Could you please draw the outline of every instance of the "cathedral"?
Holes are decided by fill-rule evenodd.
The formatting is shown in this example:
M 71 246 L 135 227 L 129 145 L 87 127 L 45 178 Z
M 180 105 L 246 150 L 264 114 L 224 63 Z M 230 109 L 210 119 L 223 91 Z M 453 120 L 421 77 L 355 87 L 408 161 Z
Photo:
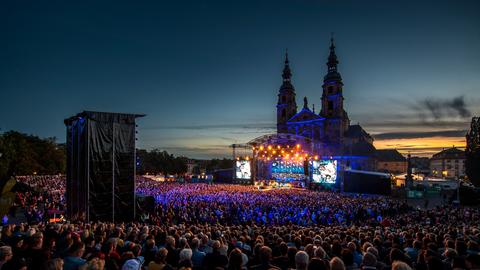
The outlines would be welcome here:
M 376 150 L 373 144 L 373 139 L 359 124 L 355 125 L 351 125 L 350 120 L 344 106 L 343 86 L 342 78 L 338 70 L 338 60 L 336 55 L 334 42 L 332 37 L 331 42 L 330 51 L 327 63 L 327 72 L 323 79 L 321 103 L 321 109 L 319 113 L 315 113 L 315 108 L 310 109 L 308 103 L 307 96 L 303 101 L 303 107 L 298 111 L 296 100 L 296 96 L 295 89 L 292 83 L 292 73 L 289 64 L 288 54 L 286 54 L 284 67 L 282 76 L 283 81 L 278 94 L 278 101 L 276 106 L 277 112 L 277 134 L 289 134 L 298 135 L 309 139 L 312 143 L 314 152 L 323 157 L 330 156 L 342 160 L 343 165 L 352 169 L 369 170 L 375 169 L 375 163 L 374 158 Z

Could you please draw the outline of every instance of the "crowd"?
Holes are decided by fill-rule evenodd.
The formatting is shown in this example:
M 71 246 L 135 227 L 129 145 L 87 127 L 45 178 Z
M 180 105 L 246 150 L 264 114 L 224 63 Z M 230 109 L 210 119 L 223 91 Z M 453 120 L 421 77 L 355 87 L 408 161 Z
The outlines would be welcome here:
M 151 181 L 139 181 L 137 191 L 155 197 L 157 204 L 154 216 L 157 222 L 198 224 L 202 223 L 239 224 L 280 225 L 294 224 L 303 226 L 324 225 L 341 225 L 390 223 L 389 217 L 408 211 L 409 207 L 405 203 L 383 197 L 361 196 L 348 196 L 337 193 L 315 192 L 304 189 L 286 189 L 260 190 L 252 186 L 220 184 L 213 185 L 203 184 L 184 185 L 176 183 L 167 183 L 160 185 Z
M 0 241 L 0 269 L 81 269 L 216 270 L 276 270 L 296 269 L 300 270 L 335 269 L 416 269 L 421 270 L 480 269 L 480 209 L 467 207 L 445 207 L 426 210 L 410 208 L 403 202 L 383 197 L 359 196 L 294 189 L 261 191 L 249 186 L 163 183 L 141 179 L 137 180 L 137 192 L 155 196 L 156 206 L 149 223 L 123 223 L 115 224 L 98 222 L 53 224 L 42 222 L 27 224 L 6 225 L 2 227 Z M 58 196 L 48 197 L 48 182 L 47 178 L 44 186 L 49 202 Z M 54 203 L 55 207 L 64 207 L 61 200 Z
M 65 202 L 66 180 L 65 175 L 55 175 L 43 176 L 34 175 L 30 176 L 17 176 L 17 181 L 27 185 L 32 189 L 22 192 L 17 192 L 17 197 L 14 208 L 20 208 L 24 210 L 24 213 L 27 223 L 35 223 L 48 220 L 52 213 L 63 213 L 65 210 Z

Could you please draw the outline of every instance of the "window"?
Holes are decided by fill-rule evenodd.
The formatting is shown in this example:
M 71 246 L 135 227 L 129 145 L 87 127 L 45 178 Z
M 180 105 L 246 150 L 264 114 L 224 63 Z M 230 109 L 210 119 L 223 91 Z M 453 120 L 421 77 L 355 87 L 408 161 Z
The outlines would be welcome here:
M 330 111 L 333 110 L 333 101 L 328 101 L 327 111 L 328 110 Z
M 327 91 L 328 95 L 329 94 L 333 93 L 333 86 L 328 86 Z
M 286 101 L 286 96 L 282 96 L 282 103 L 285 103 Z
M 282 117 L 285 118 L 286 116 L 286 109 L 282 109 Z

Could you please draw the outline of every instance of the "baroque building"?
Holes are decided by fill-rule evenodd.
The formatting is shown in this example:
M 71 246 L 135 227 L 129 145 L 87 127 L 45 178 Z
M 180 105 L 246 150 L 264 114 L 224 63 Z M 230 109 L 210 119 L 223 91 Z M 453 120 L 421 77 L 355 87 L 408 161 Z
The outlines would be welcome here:
M 286 53 L 282 77 L 283 81 L 278 93 L 278 99 L 276 107 L 277 111 L 277 134 L 290 134 L 302 136 L 310 139 L 313 145 L 313 151 L 321 156 L 332 156 L 339 157 L 344 159 L 344 166 L 356 169 L 369 170 L 375 170 L 375 154 L 376 150 L 373 144 L 373 138 L 359 125 L 351 125 L 349 117 L 344 107 L 344 95 L 343 97 L 344 86 L 341 75 L 338 70 L 338 66 L 339 62 L 335 50 L 335 45 L 332 37 L 331 42 L 329 56 L 327 62 L 327 72 L 323 79 L 322 89 L 321 106 L 320 112 L 316 113 L 314 108 L 310 109 L 306 96 L 303 101 L 303 107 L 298 112 L 296 100 L 296 92 L 292 82 L 292 73 L 287 53 Z

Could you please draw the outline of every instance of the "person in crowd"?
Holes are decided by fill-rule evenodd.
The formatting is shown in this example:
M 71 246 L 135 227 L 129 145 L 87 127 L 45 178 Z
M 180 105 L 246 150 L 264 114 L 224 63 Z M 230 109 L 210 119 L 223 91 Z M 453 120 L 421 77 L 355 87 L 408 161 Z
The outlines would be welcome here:
M 176 241 L 174 237 L 172 236 L 168 236 L 166 240 L 166 246 L 165 246 L 168 251 L 167 259 L 167 263 L 175 267 L 178 265 L 178 260 L 179 256 L 178 255 L 179 251 L 176 247 Z
M 154 259 L 157 252 L 158 252 L 158 248 L 155 243 L 155 241 L 152 237 L 151 239 L 146 240 L 145 248 L 143 249 L 142 256 L 143 256 L 145 260 L 145 264 L 147 265 Z
M 307 269 L 309 262 L 309 255 L 304 251 L 298 251 L 296 255 L 295 256 L 295 260 L 296 270 L 307 270 Z
M 200 240 L 197 238 L 193 238 L 191 242 L 192 256 L 191 260 L 192 262 L 193 270 L 200 270 L 203 268 L 204 260 L 206 255 L 205 252 L 203 252 L 199 250 Z
M 63 259 L 59 258 L 54 258 L 56 259 L 52 259 L 47 262 L 47 266 L 46 269 L 49 270 L 63 270 L 64 266 L 64 263 Z
M 13 256 L 12 249 L 10 246 L 1 246 L 0 249 L 0 269 L 2 269 L 2 266 L 7 262 L 12 259 Z
M 308 264 L 307 270 L 328 270 L 329 268 L 329 264 L 328 262 L 317 257 L 313 257 Z
M 209 253 L 205 256 L 204 265 L 207 270 L 209 269 L 224 268 L 228 265 L 228 258 L 227 256 L 220 253 L 221 245 L 220 240 L 219 242 L 218 240 L 213 242 L 212 247 L 212 253 Z
M 78 270 L 80 266 L 84 265 L 87 261 L 81 257 L 83 256 L 85 249 L 85 244 L 82 242 L 76 242 L 70 247 L 68 255 L 64 258 L 64 270 Z
M 140 245 L 138 244 L 134 244 L 131 250 L 133 257 L 126 260 L 121 269 L 124 270 L 141 270 L 143 266 L 145 260 L 144 259 L 141 255 L 141 251 L 142 249 Z
M 400 261 L 396 261 L 392 263 L 392 265 L 391 269 L 394 270 L 412 270 L 412 269 L 409 265 L 404 262 Z
M 345 264 L 344 263 L 341 258 L 337 257 L 333 257 L 330 261 L 330 269 L 333 270 L 346 270 Z
M 288 247 L 286 243 L 285 242 L 281 242 L 278 248 L 278 250 L 280 254 L 272 260 L 272 264 L 278 267 L 283 270 L 289 269 L 288 268 L 289 264 L 288 251 Z
M 193 268 L 192 257 L 192 250 L 189 248 L 183 248 L 179 253 L 179 260 L 178 269 L 180 269 Z
M 148 270 L 173 270 L 174 268 L 166 262 L 168 251 L 166 248 L 160 248 L 157 252 L 153 261 L 151 261 L 148 265 Z
M 272 257 L 272 250 L 270 247 L 266 246 L 262 246 L 259 251 L 260 264 L 252 266 L 250 269 L 255 270 L 263 270 L 276 269 L 280 269 L 272 264 L 271 265 Z
M 227 270 L 244 270 L 246 269 L 244 261 L 242 251 L 238 248 L 236 248 L 231 251 L 229 256 Z
M 368 252 L 364 254 L 362 262 L 361 267 L 362 270 L 376 270 L 377 268 L 377 260 L 375 256 L 371 253 Z

